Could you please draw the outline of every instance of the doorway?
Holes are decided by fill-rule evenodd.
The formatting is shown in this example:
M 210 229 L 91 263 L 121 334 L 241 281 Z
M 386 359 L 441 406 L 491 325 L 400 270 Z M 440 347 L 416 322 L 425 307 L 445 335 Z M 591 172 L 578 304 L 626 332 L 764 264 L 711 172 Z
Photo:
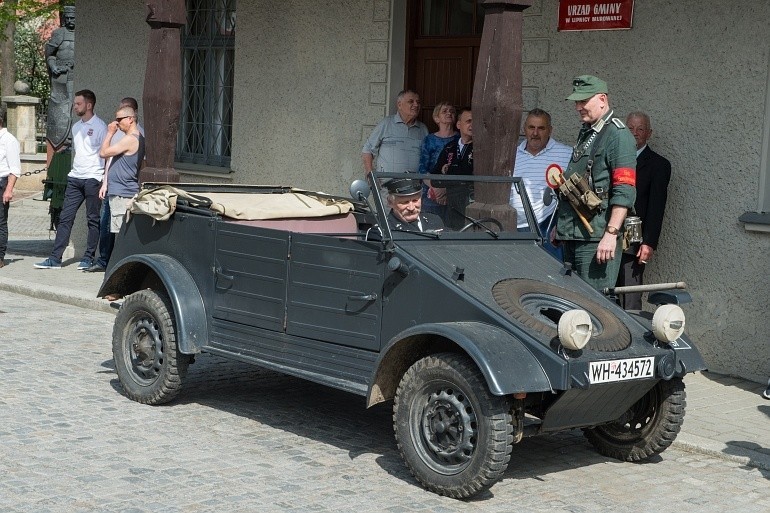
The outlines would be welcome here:
M 407 7 L 406 87 L 414 89 L 420 94 L 422 102 L 420 118 L 428 127 L 431 132 L 436 131 L 437 127 L 432 118 L 432 110 L 439 101 L 447 101 L 458 107 L 470 107 L 475 73 L 483 26 L 483 9 L 476 0 L 408 0 Z

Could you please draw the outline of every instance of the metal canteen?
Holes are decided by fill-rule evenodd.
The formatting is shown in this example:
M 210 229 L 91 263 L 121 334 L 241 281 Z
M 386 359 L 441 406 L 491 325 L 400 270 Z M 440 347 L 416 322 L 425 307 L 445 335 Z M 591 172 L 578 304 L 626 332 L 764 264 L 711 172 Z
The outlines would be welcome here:
M 642 221 L 640 217 L 636 216 L 630 216 L 626 218 L 624 225 L 626 233 L 628 234 L 627 236 L 629 243 L 633 244 L 642 242 Z

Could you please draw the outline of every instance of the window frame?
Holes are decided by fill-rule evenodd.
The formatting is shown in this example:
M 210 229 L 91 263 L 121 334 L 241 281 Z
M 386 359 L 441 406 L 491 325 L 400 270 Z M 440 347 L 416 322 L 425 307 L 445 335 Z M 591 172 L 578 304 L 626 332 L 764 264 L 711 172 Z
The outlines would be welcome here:
M 236 0 L 186 0 L 187 22 L 181 35 L 182 73 L 182 103 L 180 111 L 179 126 L 175 152 L 175 163 L 181 168 L 205 168 L 207 172 L 229 173 L 231 164 L 234 97 L 235 29 Z M 194 23 L 192 17 L 196 15 L 205 17 Z M 193 25 L 202 29 L 199 33 L 192 33 Z M 192 68 L 200 65 L 198 71 Z

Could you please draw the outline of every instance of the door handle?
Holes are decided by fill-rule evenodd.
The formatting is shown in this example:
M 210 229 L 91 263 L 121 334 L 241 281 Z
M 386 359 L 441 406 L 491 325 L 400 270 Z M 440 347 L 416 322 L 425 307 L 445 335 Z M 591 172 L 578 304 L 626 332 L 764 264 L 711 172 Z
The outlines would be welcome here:
M 363 295 L 352 295 L 348 296 L 348 300 L 351 301 L 363 301 L 367 302 L 376 301 L 378 297 L 379 296 L 375 293 L 371 293 L 373 294 Z
M 214 269 L 216 278 L 215 283 L 216 288 L 221 289 L 226 289 L 232 286 L 234 279 L 233 275 L 224 274 L 221 268 L 218 267 Z M 227 283 L 220 283 L 220 280 L 225 282 Z

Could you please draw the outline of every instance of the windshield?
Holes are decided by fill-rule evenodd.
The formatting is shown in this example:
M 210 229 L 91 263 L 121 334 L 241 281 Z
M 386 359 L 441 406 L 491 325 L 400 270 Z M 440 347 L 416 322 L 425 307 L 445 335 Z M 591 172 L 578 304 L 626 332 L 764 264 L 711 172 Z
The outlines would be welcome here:
M 540 188 L 525 187 L 521 179 L 514 177 L 465 175 L 417 175 L 413 173 L 373 173 L 368 177 L 369 187 L 372 192 L 365 204 L 377 218 L 382 235 L 396 240 L 406 238 L 440 239 L 453 238 L 520 238 L 527 239 L 540 238 L 546 231 L 545 227 L 550 224 L 555 204 L 555 199 L 546 185 Z M 547 204 L 543 221 L 536 219 L 527 190 L 536 194 L 535 200 L 540 205 Z M 504 206 L 500 208 L 501 201 L 505 201 Z

